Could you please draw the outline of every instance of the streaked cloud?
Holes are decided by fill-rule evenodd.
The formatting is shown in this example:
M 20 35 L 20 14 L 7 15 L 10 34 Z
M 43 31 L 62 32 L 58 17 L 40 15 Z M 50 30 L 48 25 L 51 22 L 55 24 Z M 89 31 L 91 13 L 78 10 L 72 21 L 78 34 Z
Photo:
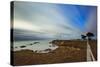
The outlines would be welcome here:
M 31 36 L 34 38 L 35 36 L 43 38 L 62 38 L 58 36 L 61 35 L 66 39 L 68 39 L 79 38 L 81 34 L 81 33 L 85 32 L 82 30 L 86 28 L 83 28 L 87 26 L 84 26 L 84 25 L 89 23 L 86 23 L 90 21 L 86 21 L 83 17 L 86 17 L 87 16 L 87 13 L 81 12 L 80 10 L 80 9 L 84 9 L 82 10 L 85 11 L 88 9 L 86 8 L 81 8 L 81 5 L 80 7 L 74 6 L 68 5 L 70 6 L 58 4 L 41 3 L 21 2 L 14 2 L 14 29 L 17 29 L 17 32 L 14 33 L 16 37 L 25 36 L 23 37 L 28 36 L 26 37 Z M 81 14 L 82 13 L 86 14 L 86 16 L 84 15 L 81 16 Z M 22 30 L 23 32 L 19 31 Z M 83 24 L 83 26 L 81 25 Z M 95 23 L 95 20 L 94 21 Z

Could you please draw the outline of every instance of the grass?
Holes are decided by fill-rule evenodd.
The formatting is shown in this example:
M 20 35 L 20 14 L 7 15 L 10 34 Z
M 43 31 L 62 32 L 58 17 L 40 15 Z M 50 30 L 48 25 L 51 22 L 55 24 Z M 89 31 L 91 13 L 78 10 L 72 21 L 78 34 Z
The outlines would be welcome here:
M 24 50 L 12 52 L 14 57 L 13 58 L 14 64 L 12 65 L 25 65 L 40 64 L 48 64 L 59 63 L 74 62 L 79 62 L 86 61 L 86 50 L 87 44 L 86 46 L 86 41 L 76 40 L 55 40 L 49 43 L 52 43 L 53 45 L 57 45 L 60 47 L 58 48 L 57 49 L 52 51 L 48 53 L 36 53 L 31 50 Z M 88 42 L 92 45 L 89 46 L 91 46 L 93 54 L 94 54 L 96 59 L 97 56 L 97 50 L 96 52 L 97 47 L 93 47 L 96 45 L 96 41 L 92 41 Z
M 89 41 L 90 46 L 93 54 L 96 60 L 97 60 L 97 41 L 95 40 L 91 40 L 93 41 Z

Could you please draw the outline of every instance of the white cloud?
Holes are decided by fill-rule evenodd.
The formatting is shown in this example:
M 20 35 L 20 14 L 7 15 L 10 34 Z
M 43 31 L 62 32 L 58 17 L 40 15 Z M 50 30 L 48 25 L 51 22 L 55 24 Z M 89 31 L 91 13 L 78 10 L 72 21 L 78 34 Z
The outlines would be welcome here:
M 64 17 L 60 11 L 59 7 L 55 4 L 48 4 L 32 3 L 33 4 L 29 3 L 24 4 L 26 3 L 21 4 L 23 3 L 15 3 L 14 22 L 14 28 L 19 29 L 28 30 L 33 31 L 33 33 L 35 32 L 39 32 L 50 35 L 66 34 L 74 34 L 74 35 L 79 33 L 80 32 L 79 29 L 78 29 L 71 25 L 70 21 L 69 19 Z

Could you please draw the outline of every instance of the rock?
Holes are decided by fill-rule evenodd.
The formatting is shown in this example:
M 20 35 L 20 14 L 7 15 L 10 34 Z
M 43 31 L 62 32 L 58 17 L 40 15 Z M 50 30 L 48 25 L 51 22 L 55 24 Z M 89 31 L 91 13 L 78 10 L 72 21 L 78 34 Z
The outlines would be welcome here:
M 37 50 L 33 51 L 36 53 L 37 53 Z
M 34 45 L 32 43 L 28 45 Z
M 51 51 L 51 49 L 47 48 L 49 49 L 45 49 L 44 51 Z
M 15 48 L 17 48 L 16 46 Z
M 27 47 L 25 46 L 19 46 L 22 48 Z
M 40 42 L 35 42 L 32 44 L 36 44 Z
M 50 44 L 49 47 L 52 47 Z
M 49 42 L 49 44 L 52 44 L 52 42 Z

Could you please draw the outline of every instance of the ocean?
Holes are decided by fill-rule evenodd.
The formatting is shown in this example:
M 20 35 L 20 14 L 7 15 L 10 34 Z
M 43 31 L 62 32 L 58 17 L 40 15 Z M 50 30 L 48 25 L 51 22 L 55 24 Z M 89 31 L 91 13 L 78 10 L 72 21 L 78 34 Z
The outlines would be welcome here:
M 34 52 L 41 53 L 47 53 L 51 51 L 49 50 L 54 50 L 58 48 L 58 46 L 50 43 L 52 40 L 29 40 L 31 41 L 27 40 L 29 41 L 14 41 L 13 47 L 14 46 L 13 50 L 15 51 L 26 50 L 26 49 L 29 50 L 33 50 Z

